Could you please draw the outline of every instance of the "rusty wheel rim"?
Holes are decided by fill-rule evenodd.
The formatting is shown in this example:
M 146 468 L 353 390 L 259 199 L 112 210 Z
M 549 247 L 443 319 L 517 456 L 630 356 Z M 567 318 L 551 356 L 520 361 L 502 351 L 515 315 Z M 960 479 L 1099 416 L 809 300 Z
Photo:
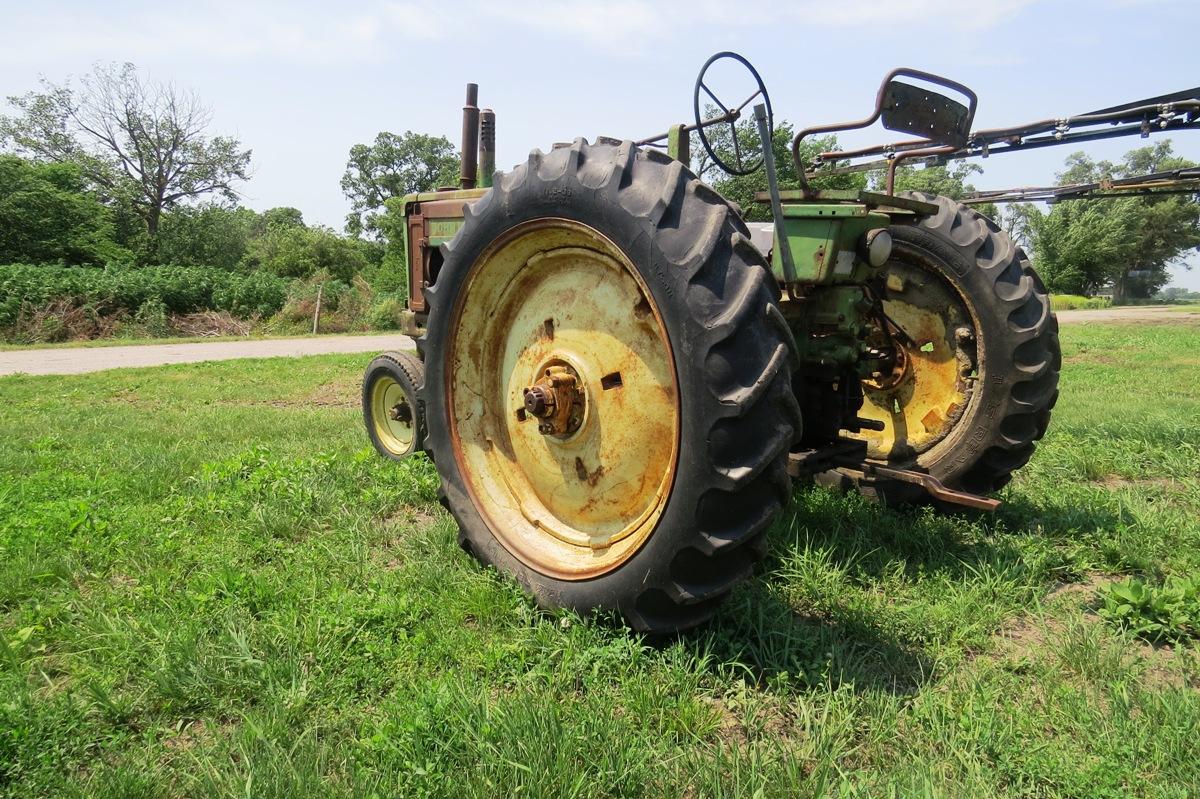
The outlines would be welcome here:
M 647 287 L 622 251 L 594 228 L 566 219 L 543 219 L 519 225 L 498 239 L 477 259 L 455 301 L 446 384 L 451 439 L 455 459 L 476 509 L 501 544 L 529 567 L 559 579 L 585 579 L 611 571 L 633 556 L 657 527 L 670 495 L 678 454 L 680 413 L 673 357 L 663 321 Z M 537 417 L 547 406 L 564 410 L 555 416 Z
M 397 456 L 405 455 L 412 451 L 415 438 L 414 417 L 412 407 L 404 388 L 394 379 L 386 375 L 378 377 L 371 387 L 371 410 L 372 422 L 377 439 L 392 453 Z
M 969 408 L 978 373 L 978 327 L 968 305 L 960 293 L 932 269 L 914 263 L 894 261 L 888 265 L 887 296 L 883 304 L 886 315 L 913 340 L 902 348 L 895 373 L 863 382 L 864 401 L 859 416 L 884 423 L 883 431 L 863 431 L 855 437 L 867 440 L 869 457 L 896 461 L 922 457 L 951 437 Z

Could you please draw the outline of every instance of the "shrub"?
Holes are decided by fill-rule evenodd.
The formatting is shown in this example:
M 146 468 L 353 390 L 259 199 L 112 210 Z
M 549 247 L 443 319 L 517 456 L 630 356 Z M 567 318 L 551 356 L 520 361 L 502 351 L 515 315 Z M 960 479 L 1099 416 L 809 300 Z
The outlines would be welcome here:
M 146 299 L 138 309 L 134 317 L 135 323 L 143 328 L 148 336 L 159 338 L 169 336 L 172 331 L 167 315 L 166 305 L 160 297 L 153 296 Z
M 372 307 L 367 315 L 367 323 L 370 328 L 380 330 L 394 330 L 400 327 L 402 313 L 405 309 L 405 305 L 402 300 L 394 296 L 385 296 Z
M 1056 311 L 1084 309 L 1099 309 L 1111 307 L 1112 303 L 1111 299 L 1106 297 L 1088 297 L 1080 295 L 1060 294 L 1051 294 L 1050 297 L 1052 309 Z

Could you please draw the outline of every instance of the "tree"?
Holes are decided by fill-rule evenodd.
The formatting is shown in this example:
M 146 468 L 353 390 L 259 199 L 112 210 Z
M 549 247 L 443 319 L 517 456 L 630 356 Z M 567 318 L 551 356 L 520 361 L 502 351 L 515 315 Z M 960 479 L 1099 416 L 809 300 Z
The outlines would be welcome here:
M 1047 213 L 1030 216 L 1031 237 L 1040 272 L 1052 291 L 1092 294 L 1111 284 L 1114 302 L 1151 295 L 1170 281 L 1169 266 L 1179 261 L 1189 249 L 1200 248 L 1200 204 L 1195 195 L 1162 195 L 1141 197 L 1133 196 L 1106 199 L 1060 201 Z M 1195 166 L 1191 162 L 1173 155 L 1170 140 L 1127 152 L 1120 164 L 1092 160 L 1083 153 L 1074 153 L 1066 159 L 1066 169 L 1058 175 L 1060 185 L 1101 182 L 1110 179 Z
M 72 164 L 39 164 L 11 155 L 0 155 L 0 263 L 64 263 L 70 265 L 104 264 L 110 261 L 128 260 L 131 254 L 113 242 L 113 225 L 110 212 L 95 196 L 86 191 L 85 183 L 78 167 Z
M 264 235 L 251 241 L 243 264 L 252 268 L 260 268 L 283 277 L 307 278 L 320 271 L 326 271 L 336 279 L 348 282 L 370 263 L 355 239 L 343 237 L 327 227 L 297 227 L 275 226 L 268 228 Z
M 267 231 L 273 228 L 299 228 L 306 227 L 301 210 L 291 207 L 275 207 L 262 212 L 255 221 L 254 230 L 255 235 L 263 235 Z
M 347 217 L 346 231 L 356 236 L 366 232 L 374 236 L 380 235 L 379 217 L 387 199 L 421 191 L 430 191 L 440 186 L 457 185 L 459 161 L 457 149 L 444 137 L 407 132 L 399 135 L 385 131 L 377 135 L 373 144 L 356 144 L 350 150 L 346 169 L 340 186 L 351 203 L 352 211 Z
M 129 203 L 145 225 L 149 255 L 153 256 L 162 215 L 180 202 L 213 194 L 232 200 L 236 197 L 235 183 L 247 179 L 251 152 L 233 138 L 206 135 L 212 113 L 195 95 L 170 85 L 143 82 L 134 65 L 97 66 L 75 86 L 42 81 L 42 91 L 8 98 L 20 115 L 0 118 L 0 140 L 40 161 L 77 164 L 87 180 L 112 201 Z
M 692 133 L 693 169 L 718 192 L 741 207 L 745 218 L 751 221 L 770 221 L 772 216 L 769 204 L 755 202 L 755 194 L 768 189 L 764 168 L 745 176 L 729 175 L 714 163 L 700 142 L 697 134 Z M 794 128 L 787 120 L 780 120 L 772 132 L 772 147 L 776 168 L 778 185 L 781 190 L 798 189 L 800 185 L 791 152 L 791 142 L 794 136 Z M 746 162 L 753 161 L 762 150 L 755 121 L 744 118 L 736 124 L 738 148 Z M 705 131 L 716 154 L 728 163 L 735 164 L 733 130 L 727 125 L 716 125 Z M 831 189 L 857 189 L 865 187 L 865 178 L 861 173 L 822 177 L 812 182 L 812 188 Z M 802 163 L 809 164 L 817 153 L 838 149 L 835 135 L 804 140 L 801 146 Z M 706 113 L 710 117 L 718 112 L 710 107 Z
M 929 166 L 922 168 L 902 164 L 897 168 L 895 184 L 896 191 L 918 191 L 947 197 L 956 200 L 960 199 L 966 194 L 975 191 L 975 187 L 966 181 L 971 175 L 983 173 L 982 168 L 977 164 L 959 160 L 948 165 Z
M 160 263 L 180 266 L 199 266 L 232 270 L 237 268 L 245 255 L 249 241 L 255 234 L 260 217 L 251 209 L 208 204 L 199 207 L 185 206 L 169 211 L 162 217 L 156 254 Z

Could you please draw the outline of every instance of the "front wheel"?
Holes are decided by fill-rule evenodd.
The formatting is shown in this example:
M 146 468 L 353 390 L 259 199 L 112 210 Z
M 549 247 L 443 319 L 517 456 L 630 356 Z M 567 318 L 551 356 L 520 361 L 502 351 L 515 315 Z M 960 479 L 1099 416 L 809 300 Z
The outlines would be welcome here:
M 424 421 L 419 392 L 424 380 L 424 367 L 420 360 L 408 353 L 390 351 L 381 354 L 372 360 L 365 371 L 362 390 L 362 412 L 369 439 L 379 454 L 391 460 L 402 460 L 422 450 L 424 445 Z
M 1045 433 L 1056 398 L 1061 360 L 1057 324 L 1046 289 L 1024 253 L 994 222 L 970 208 L 945 197 L 911 192 L 910 197 L 938 205 L 938 212 L 915 223 L 890 226 L 895 248 L 887 266 L 883 310 L 898 331 L 898 354 L 894 370 L 863 382 L 863 405 L 859 415 L 882 424 L 882 430 L 858 433 L 868 444 L 868 457 L 895 466 L 929 473 L 949 487 L 980 495 L 999 490 L 1032 456 L 1036 442 Z M 908 497 L 903 487 L 885 484 L 859 486 L 886 499 Z

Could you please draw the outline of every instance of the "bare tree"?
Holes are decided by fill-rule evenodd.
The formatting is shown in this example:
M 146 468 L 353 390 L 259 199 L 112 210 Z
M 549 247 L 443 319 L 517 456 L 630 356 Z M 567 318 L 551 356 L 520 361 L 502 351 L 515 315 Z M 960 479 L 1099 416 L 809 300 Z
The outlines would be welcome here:
M 42 90 L 7 99 L 21 113 L 13 117 L 0 117 L 0 139 L 22 153 L 44 161 L 69 161 L 79 164 L 90 181 L 111 199 L 128 201 L 144 222 L 153 249 L 162 213 L 181 201 L 213 193 L 235 200 L 237 182 L 247 179 L 251 152 L 233 138 L 207 135 L 212 112 L 196 95 L 167 84 L 144 82 L 133 64 L 97 66 L 74 87 L 68 83 L 58 85 L 42 79 Z

